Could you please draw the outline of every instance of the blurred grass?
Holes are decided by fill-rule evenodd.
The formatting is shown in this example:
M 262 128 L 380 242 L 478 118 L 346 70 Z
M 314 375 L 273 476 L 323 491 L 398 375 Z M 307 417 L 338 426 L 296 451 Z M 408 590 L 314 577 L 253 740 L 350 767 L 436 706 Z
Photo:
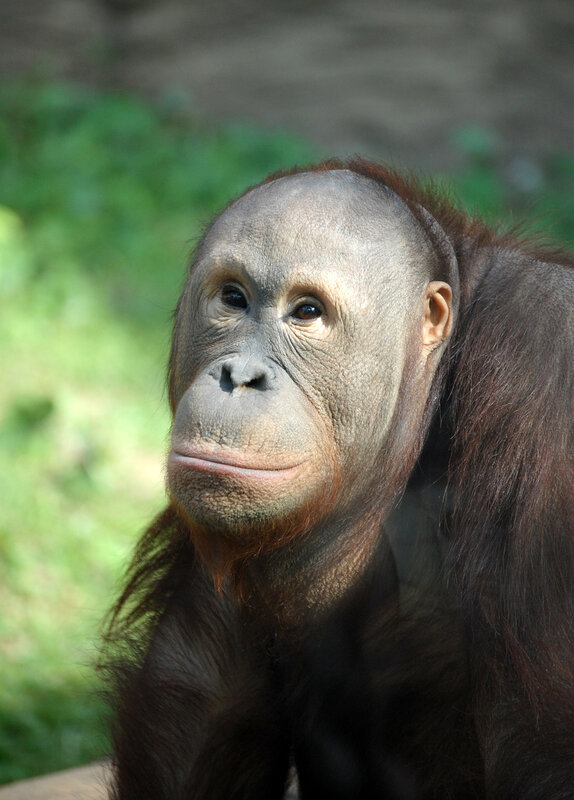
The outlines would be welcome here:
M 0 515 L 0 783 L 81 763 L 99 757 L 107 748 L 103 708 L 92 690 L 95 683 L 90 667 L 97 644 L 98 623 L 111 602 L 125 561 L 139 532 L 163 503 L 162 457 L 169 423 L 163 395 L 163 373 L 169 338 L 170 313 L 179 292 L 189 248 L 206 220 L 231 197 L 272 170 L 317 157 L 310 146 L 282 133 L 268 133 L 243 126 L 212 129 L 195 120 L 173 94 L 153 107 L 131 96 L 102 94 L 83 88 L 23 82 L 0 86 L 0 468 L 2 479 Z M 540 215 L 555 241 L 572 242 L 574 226 L 574 158 L 562 154 L 542 164 L 523 161 L 502 164 L 498 145 L 484 130 L 459 131 L 456 145 L 466 153 L 468 167 L 455 178 L 456 190 L 466 205 L 491 218 L 508 217 L 510 207 Z
M 89 667 L 97 641 L 97 625 L 111 602 L 122 566 L 137 535 L 163 503 L 162 458 L 169 423 L 162 394 L 171 312 L 180 288 L 188 252 L 204 221 L 233 195 L 272 170 L 314 157 L 311 148 L 287 135 L 234 126 L 214 131 L 183 116 L 172 102 L 156 109 L 128 96 L 95 93 L 86 89 L 21 83 L 0 87 L 0 472 L 3 481 L 0 520 L 0 783 L 97 758 L 107 748 L 100 702 L 89 692 L 94 683 Z

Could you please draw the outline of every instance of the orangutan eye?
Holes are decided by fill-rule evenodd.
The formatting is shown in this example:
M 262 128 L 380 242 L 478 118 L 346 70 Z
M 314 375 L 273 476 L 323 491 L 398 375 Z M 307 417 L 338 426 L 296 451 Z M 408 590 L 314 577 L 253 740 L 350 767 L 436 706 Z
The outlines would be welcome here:
M 236 309 L 247 309 L 248 305 L 247 299 L 241 290 L 234 286 L 227 285 L 222 288 L 221 294 L 222 302 L 228 307 Z
M 318 304 L 307 302 L 298 306 L 293 310 L 292 315 L 295 318 L 304 321 L 311 321 L 320 318 L 323 313 L 323 309 Z

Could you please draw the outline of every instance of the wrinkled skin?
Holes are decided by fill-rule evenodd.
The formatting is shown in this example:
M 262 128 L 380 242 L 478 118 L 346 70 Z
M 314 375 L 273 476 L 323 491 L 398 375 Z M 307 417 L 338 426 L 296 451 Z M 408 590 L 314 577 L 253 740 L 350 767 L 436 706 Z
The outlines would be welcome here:
M 311 517 L 317 525 L 317 498 L 323 499 L 318 511 L 325 519 L 336 506 L 337 514 L 352 513 L 369 488 L 376 460 L 388 436 L 409 354 L 412 384 L 418 396 L 421 415 L 442 343 L 451 327 L 450 288 L 445 282 L 432 282 L 429 267 L 435 260 L 429 246 L 421 246 L 420 231 L 410 212 L 395 195 L 348 171 L 287 177 L 249 192 L 221 215 L 204 241 L 184 294 L 174 367 L 176 408 L 169 465 L 169 486 L 172 496 L 191 523 L 223 531 L 240 546 L 273 549 L 276 542 L 264 532 L 278 524 L 283 532 L 291 524 L 293 537 Z M 334 538 L 328 530 L 320 533 L 327 542 Z M 343 482 L 344 490 L 333 496 Z

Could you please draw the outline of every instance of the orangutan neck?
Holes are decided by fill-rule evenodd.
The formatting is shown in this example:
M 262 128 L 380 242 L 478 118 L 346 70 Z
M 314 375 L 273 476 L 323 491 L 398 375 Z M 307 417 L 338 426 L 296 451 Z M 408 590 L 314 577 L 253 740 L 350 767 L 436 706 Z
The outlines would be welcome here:
M 267 555 L 259 557 L 249 565 L 249 582 L 254 588 L 253 602 L 257 605 L 262 605 L 280 628 L 290 630 L 305 626 L 320 616 L 326 609 L 331 608 L 354 586 L 360 576 L 364 574 L 381 541 L 381 522 L 375 518 L 366 525 L 364 519 L 350 524 L 346 521 L 327 526 L 308 534 L 304 543 L 300 538 L 291 545 Z M 387 542 L 388 559 L 393 558 Z

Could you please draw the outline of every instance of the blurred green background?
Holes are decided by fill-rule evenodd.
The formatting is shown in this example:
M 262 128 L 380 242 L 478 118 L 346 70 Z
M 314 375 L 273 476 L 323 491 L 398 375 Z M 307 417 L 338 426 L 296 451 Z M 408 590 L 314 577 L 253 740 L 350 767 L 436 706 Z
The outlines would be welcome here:
M 171 317 L 190 250 L 203 225 L 228 199 L 272 170 L 327 155 L 290 135 L 237 125 L 214 129 L 183 110 L 171 96 L 150 105 L 133 96 L 65 85 L 22 81 L 0 85 L 0 584 L 0 783 L 83 763 L 106 753 L 105 712 L 95 692 L 96 682 L 92 667 L 97 649 L 99 624 L 117 589 L 123 567 L 137 536 L 163 502 L 162 464 L 169 424 L 163 385 Z M 453 144 L 464 156 L 465 168 L 448 178 L 463 206 L 509 224 L 524 216 L 553 243 L 571 246 L 574 239 L 574 157 L 559 152 L 540 162 L 514 160 L 510 169 L 501 157 L 496 139 L 486 129 L 453 130 Z

